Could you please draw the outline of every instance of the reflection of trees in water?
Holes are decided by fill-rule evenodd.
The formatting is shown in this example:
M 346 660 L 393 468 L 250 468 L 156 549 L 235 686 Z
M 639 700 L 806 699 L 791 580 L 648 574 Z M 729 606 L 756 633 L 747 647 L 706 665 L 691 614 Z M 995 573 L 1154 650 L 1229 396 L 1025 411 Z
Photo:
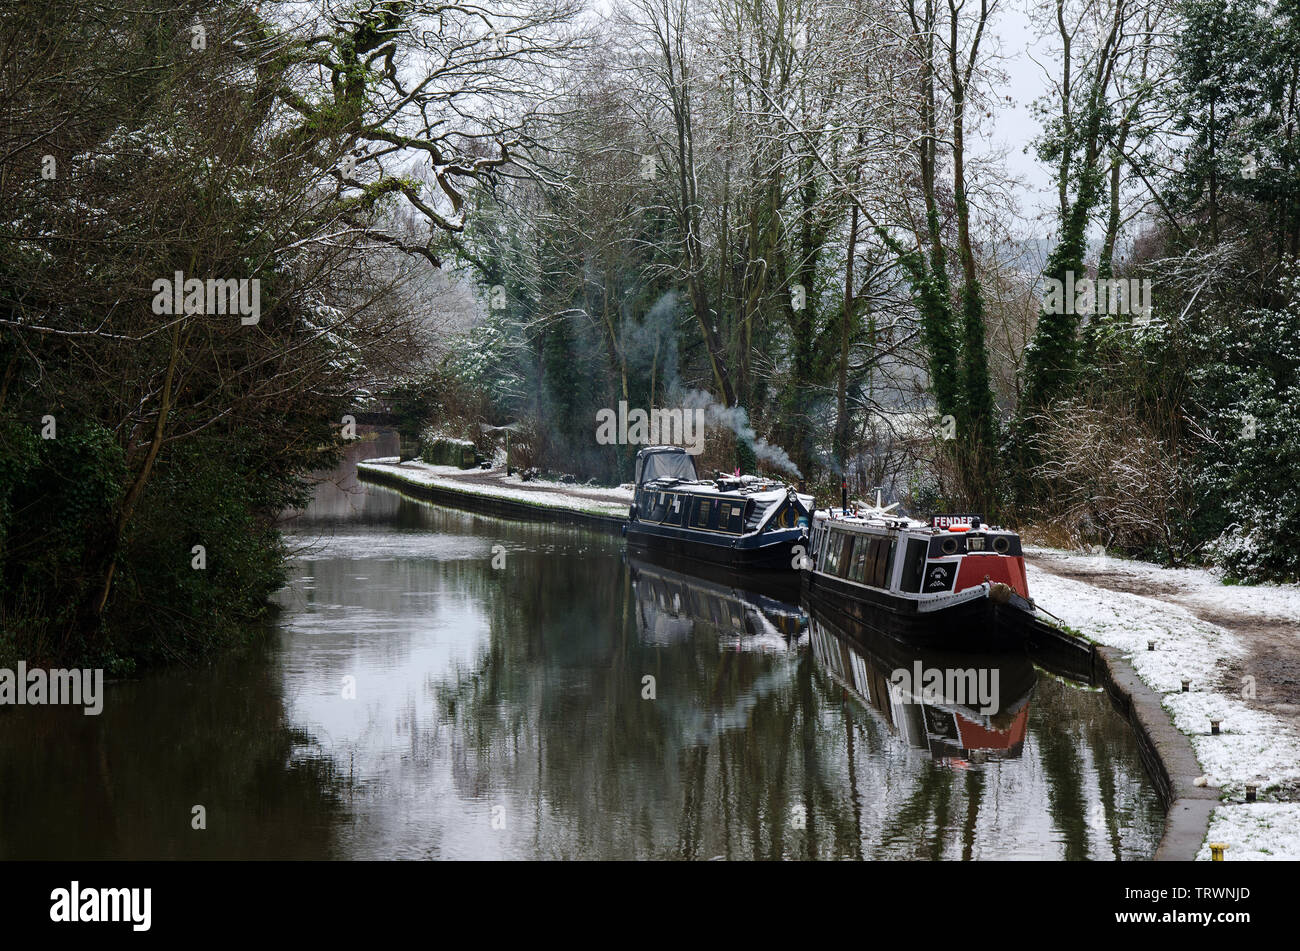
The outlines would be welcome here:
M 1035 702 L 1023 761 L 985 769 L 953 770 L 907 748 L 881 720 L 846 699 L 839 687 L 816 675 L 811 652 L 769 654 L 722 649 L 717 628 L 696 618 L 692 636 L 653 642 L 638 636 L 637 608 L 627 570 L 614 570 L 609 552 L 553 558 L 516 552 L 507 571 L 484 570 L 470 589 L 490 588 L 490 638 L 482 656 L 433 685 L 460 796 L 506 805 L 517 854 L 548 857 L 817 858 L 837 857 L 970 858 L 1017 850 L 1019 827 L 1034 830 L 1029 848 L 1071 857 L 1149 857 L 1163 823 L 1132 739 L 1101 695 L 1083 693 L 1049 681 Z M 642 700 L 642 676 L 656 677 L 657 700 Z M 1096 830 L 1086 817 L 1104 809 L 1107 825 Z M 1079 820 L 1062 820 L 1059 809 L 1075 809 Z M 801 807 L 806 828 L 796 828 Z
M 1027 704 L 1030 716 L 1026 744 L 1007 748 L 1013 756 L 1030 760 L 1022 767 L 990 760 L 987 768 L 975 769 L 963 760 L 951 761 L 952 750 L 914 772 L 909 783 L 887 783 L 878 796 L 895 805 L 887 811 L 878 840 L 881 855 L 892 857 L 969 858 L 991 853 L 1059 855 L 1064 858 L 1150 857 L 1164 825 L 1156 793 L 1144 771 L 1134 736 L 1103 694 L 1075 689 L 1032 670 L 1022 658 L 987 656 L 987 663 L 999 668 L 1003 709 L 990 715 L 987 726 L 1001 732 L 1012 727 L 1015 712 Z M 872 692 L 870 701 L 857 696 L 858 721 L 879 724 L 893 733 L 917 718 L 922 707 L 910 702 L 902 713 L 888 696 L 889 669 L 898 666 L 908 669 L 914 653 L 889 638 L 873 640 L 868 650 L 840 633 L 814 654 L 829 685 L 850 676 Z M 978 667 L 980 658 L 929 652 L 923 666 L 940 669 Z M 907 730 L 896 742 L 902 747 L 905 740 L 934 752 L 926 738 Z M 815 613 L 812 633 L 815 649 L 830 635 Z M 926 707 L 925 724 L 947 717 L 938 708 Z M 951 847 L 960 826 L 960 853 Z
M 367 487 L 358 481 L 356 463 L 367 460 L 398 455 L 399 437 L 395 431 L 359 425 L 357 440 L 345 444 L 339 466 L 326 472 L 317 472 L 308 477 L 313 483 L 310 501 L 298 517 L 287 522 L 285 528 L 296 533 L 307 531 L 314 523 L 335 523 L 351 519 L 364 509 L 368 519 L 373 519 L 387 509 L 390 513 L 396 510 L 397 492 L 389 498 L 366 492 Z
M 1163 825 L 1153 820 L 1161 811 L 1154 789 L 1143 771 L 1135 738 L 1129 728 L 1123 724 L 1103 692 L 1072 691 L 1059 683 L 1055 692 L 1057 699 L 1071 701 L 1056 711 L 1045 711 L 1044 723 L 1052 725 L 1038 732 L 1048 785 L 1051 820 L 1064 842 L 1066 859 L 1127 858 L 1135 853 L 1147 858 L 1154 853 Z M 1152 829 L 1154 834 L 1136 836 L 1133 830 Z M 1100 823 L 1091 817 L 1100 812 Z
M 782 782 L 788 771 L 774 762 L 767 722 L 788 723 L 794 665 L 791 657 L 719 650 L 717 638 L 700 636 L 657 648 L 639 641 L 628 573 L 610 561 L 617 555 L 594 553 L 557 560 L 541 558 L 489 576 L 500 589 L 491 601 L 489 646 L 471 668 L 458 671 L 437 687 L 438 705 L 449 728 L 458 790 L 467 797 L 501 796 L 528 818 L 537 855 L 700 856 L 727 823 L 742 840 L 747 837 L 737 818 L 769 808 L 767 800 L 779 795 L 762 777 L 774 772 Z M 719 780 L 735 787 L 726 798 L 741 797 L 716 816 Z M 642 700 L 642 676 L 656 677 L 657 700 Z M 742 727 L 747 722 L 765 736 L 756 744 Z M 731 722 L 737 710 L 749 713 Z
M 287 726 L 278 667 L 261 654 L 245 658 L 228 657 L 197 675 L 176 671 L 110 686 L 101 716 L 85 717 L 79 708 L 24 708 L 0 717 L 0 859 L 331 858 L 339 825 L 346 821 L 347 783 L 326 756 L 316 754 L 311 738 Z M 198 803 L 206 807 L 206 830 L 191 829 L 191 808 Z

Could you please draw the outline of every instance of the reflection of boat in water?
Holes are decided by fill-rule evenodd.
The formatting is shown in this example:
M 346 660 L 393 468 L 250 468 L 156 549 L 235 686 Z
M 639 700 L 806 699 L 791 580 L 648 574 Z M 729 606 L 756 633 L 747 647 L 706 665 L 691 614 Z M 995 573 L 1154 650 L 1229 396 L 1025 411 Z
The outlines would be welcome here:
M 708 702 L 688 699 L 684 702 L 661 701 L 655 705 L 657 713 L 673 721 L 673 732 L 690 746 L 708 745 L 727 733 L 750 729 L 755 708 L 791 691 L 799 664 L 799 655 L 792 649 L 806 630 L 807 617 L 797 604 L 747 590 L 741 585 L 753 579 L 715 568 L 708 579 L 696 576 L 701 566 L 692 563 L 691 574 L 629 555 L 638 636 L 642 643 L 666 650 L 669 655 L 713 657 L 718 669 L 709 675 L 713 683 Z M 717 686 L 722 671 L 728 670 L 728 689 L 718 693 Z
M 1038 674 L 1024 653 L 960 653 L 922 648 L 895 640 L 851 622 L 830 622 L 824 612 L 811 610 L 809 620 L 812 648 L 817 664 L 835 682 L 882 718 L 890 729 L 915 748 L 928 750 L 937 760 L 958 766 L 991 758 L 1018 758 L 1023 750 L 1030 702 Z
M 729 573 L 713 572 L 708 579 L 681 572 L 664 565 L 629 556 L 636 607 L 638 631 L 642 640 L 649 643 L 666 644 L 682 641 L 703 630 L 716 636 L 725 644 L 739 649 L 786 650 L 803 632 L 806 626 L 806 615 L 797 604 L 745 590 L 741 585 L 744 579 Z

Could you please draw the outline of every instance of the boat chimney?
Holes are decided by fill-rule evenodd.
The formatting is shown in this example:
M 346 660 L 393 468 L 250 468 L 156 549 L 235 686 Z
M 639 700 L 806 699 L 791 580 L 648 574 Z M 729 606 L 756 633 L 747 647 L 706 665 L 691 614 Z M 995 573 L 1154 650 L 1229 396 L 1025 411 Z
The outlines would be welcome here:
M 842 479 L 842 513 L 847 516 L 848 512 L 848 507 L 847 505 L 848 501 L 847 480 L 846 477 Z

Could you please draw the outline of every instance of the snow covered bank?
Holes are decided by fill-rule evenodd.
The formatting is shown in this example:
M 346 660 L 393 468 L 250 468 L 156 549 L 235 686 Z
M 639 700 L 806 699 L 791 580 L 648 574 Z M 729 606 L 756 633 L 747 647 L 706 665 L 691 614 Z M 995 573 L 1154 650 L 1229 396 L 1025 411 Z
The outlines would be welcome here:
M 1206 842 L 1197 856 L 1197 860 L 1210 860 L 1209 843 L 1225 843 L 1229 846 L 1224 861 L 1293 860 L 1300 854 L 1300 803 L 1258 803 L 1221 806 L 1215 810 Z
M 428 486 L 459 493 L 516 502 L 540 508 L 570 511 L 603 516 L 625 517 L 633 496 L 632 492 L 624 489 L 530 482 L 525 483 L 517 475 L 508 477 L 499 471 L 466 470 L 451 466 L 436 466 L 414 461 L 398 464 L 394 458 L 358 463 L 358 471 L 381 473 L 415 486 Z
M 1025 555 L 1049 569 L 1056 564 L 1078 572 L 1104 575 L 1143 585 L 1154 593 L 1166 592 L 1181 604 L 1235 613 L 1250 617 L 1288 621 L 1300 625 L 1300 584 L 1282 585 L 1224 585 L 1221 571 L 1196 568 L 1165 568 L 1159 565 L 1100 554 L 1089 554 L 1025 545 Z
M 1144 682 L 1161 695 L 1163 705 L 1178 730 L 1188 736 L 1209 783 L 1221 787 L 1225 804 L 1215 809 L 1209 840 L 1229 843 L 1228 860 L 1255 858 L 1300 858 L 1300 803 L 1293 802 L 1300 787 L 1300 719 L 1260 708 L 1257 693 L 1267 689 L 1268 669 L 1252 669 L 1252 638 L 1247 624 L 1238 630 L 1205 620 L 1198 612 L 1287 625 L 1300 621 L 1300 586 L 1223 586 L 1212 572 L 1192 569 L 1166 570 L 1155 565 L 1045 549 L 1028 549 L 1030 591 L 1037 603 L 1083 635 L 1122 652 Z M 1243 802 L 1246 783 L 1257 785 L 1260 803 Z M 1295 652 L 1300 652 L 1300 624 L 1292 634 Z M 1212 734 L 1211 719 L 1221 720 L 1219 735 Z M 1182 693 L 1183 678 L 1190 680 L 1190 692 Z M 1208 846 L 1199 857 L 1209 859 Z

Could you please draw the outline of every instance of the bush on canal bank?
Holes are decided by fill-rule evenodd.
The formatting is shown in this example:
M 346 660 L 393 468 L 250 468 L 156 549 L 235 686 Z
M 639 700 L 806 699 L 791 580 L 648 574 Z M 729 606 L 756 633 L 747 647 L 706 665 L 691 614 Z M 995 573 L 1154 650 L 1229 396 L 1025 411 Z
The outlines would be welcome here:
M 102 591 L 106 543 L 111 536 L 115 511 L 127 489 L 122 452 L 105 428 L 92 423 L 53 440 L 34 439 L 28 430 L 7 420 L 0 428 L 0 667 L 22 661 L 102 666 L 115 673 L 166 662 L 190 662 L 254 636 L 271 608 L 267 597 L 284 583 L 285 548 L 276 528 L 276 515 L 284 506 L 306 502 L 305 484 L 274 471 L 284 463 L 214 438 L 180 447 L 162 461 L 115 555 L 112 596 L 97 623 L 86 624 L 82 611 Z
M 472 441 L 444 436 L 431 431 L 425 431 L 420 438 L 421 453 L 420 457 L 423 462 L 431 465 L 454 466 L 461 468 L 472 468 L 476 463 L 476 447 Z

